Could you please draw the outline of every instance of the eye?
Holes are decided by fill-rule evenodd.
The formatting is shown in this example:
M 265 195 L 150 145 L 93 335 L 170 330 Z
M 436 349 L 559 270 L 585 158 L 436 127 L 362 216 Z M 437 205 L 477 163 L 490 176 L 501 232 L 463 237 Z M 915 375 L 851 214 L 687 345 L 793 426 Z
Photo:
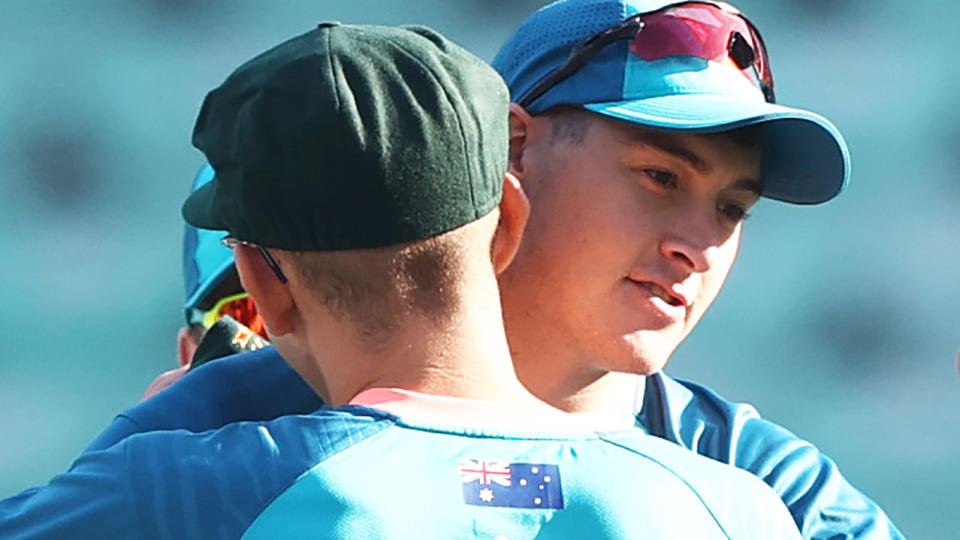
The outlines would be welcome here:
M 746 209 L 734 203 L 722 203 L 719 208 L 722 215 L 732 223 L 736 224 L 749 219 L 750 215 Z
M 677 175 L 665 170 L 648 168 L 641 171 L 655 183 L 661 186 L 668 188 L 676 187 L 677 181 Z

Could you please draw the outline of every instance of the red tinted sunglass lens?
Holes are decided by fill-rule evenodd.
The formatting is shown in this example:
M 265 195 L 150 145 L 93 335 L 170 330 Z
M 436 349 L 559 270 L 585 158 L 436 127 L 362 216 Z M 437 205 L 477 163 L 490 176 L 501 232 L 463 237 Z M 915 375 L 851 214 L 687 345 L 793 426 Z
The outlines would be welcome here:
M 692 56 L 709 60 L 721 58 L 727 54 L 730 36 L 733 31 L 749 32 L 742 20 L 737 16 L 725 13 L 712 6 L 692 6 L 675 8 L 662 12 L 642 16 L 643 27 L 636 35 L 630 50 L 645 60 L 651 61 L 673 56 Z
M 737 14 L 726 12 L 715 6 L 707 4 L 699 4 L 675 7 L 663 11 L 640 16 L 643 24 L 636 34 L 629 50 L 644 60 L 652 61 L 674 56 L 691 56 L 707 60 L 721 61 L 727 58 L 748 77 L 772 93 L 773 83 L 763 45 L 756 32 L 748 22 Z
M 629 50 L 644 60 L 652 61 L 674 56 L 691 56 L 707 59 L 713 59 L 723 54 L 726 40 L 719 44 L 711 35 L 710 29 L 703 27 L 700 23 L 668 14 L 656 14 L 643 19 L 644 26 L 636 35 Z
M 246 297 L 228 302 L 221 307 L 218 317 L 219 318 L 227 314 L 242 324 L 247 325 L 248 321 L 258 314 L 252 298 Z
M 269 339 L 267 335 L 263 319 L 257 310 L 254 302 L 251 296 L 226 303 L 221 309 L 218 318 L 223 316 L 228 315 L 265 339 Z
M 218 318 L 227 315 L 233 317 L 236 321 L 250 329 L 250 331 L 259 334 L 264 339 L 271 339 L 267 334 L 267 328 L 263 323 L 263 318 L 257 310 L 257 305 L 253 303 L 253 298 L 247 297 L 224 304 L 220 311 Z

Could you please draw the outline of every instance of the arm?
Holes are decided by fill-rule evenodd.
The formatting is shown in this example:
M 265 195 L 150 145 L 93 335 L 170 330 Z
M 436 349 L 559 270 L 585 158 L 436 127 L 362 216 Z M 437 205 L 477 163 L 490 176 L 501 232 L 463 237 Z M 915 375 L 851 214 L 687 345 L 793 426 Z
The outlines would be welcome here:
M 301 425 L 313 426 L 312 417 L 287 417 L 273 426 L 267 423 L 236 423 L 219 430 L 199 434 L 182 431 L 156 432 L 134 435 L 102 451 L 92 451 L 81 456 L 68 472 L 57 476 L 46 486 L 35 488 L 0 502 L 0 539 L 110 539 L 114 538 L 187 539 L 238 538 L 263 507 L 310 466 L 310 456 L 324 448 L 324 444 L 315 444 L 315 432 Z
M 323 402 L 271 346 L 260 350 L 241 354 L 206 364 L 190 372 L 179 381 L 160 393 L 117 416 L 111 425 L 92 442 L 85 452 L 108 448 L 133 434 L 154 431 L 184 429 L 193 432 L 201 432 L 219 428 L 229 423 L 244 421 L 264 421 L 291 414 L 307 414 L 323 407 Z
M 132 494 L 127 479 L 125 453 L 123 447 L 113 451 L 92 453 L 78 460 L 71 472 L 54 477 L 47 486 L 28 490 L 16 496 L 0 501 L 0 538 L 34 539 L 87 538 L 135 538 L 137 527 Z
M 851 485 L 840 473 L 835 463 L 812 445 L 783 428 L 761 417 L 752 406 L 728 402 L 710 390 L 697 384 L 674 380 L 663 374 L 647 377 L 643 407 L 637 418 L 652 434 L 671 441 L 712 459 L 730 464 L 751 473 L 770 485 L 785 503 L 805 538 L 811 539 L 856 540 L 900 539 L 905 538 L 879 506 Z
M 91 444 L 65 474 L 56 476 L 47 486 L 30 489 L 0 502 L 0 538 L 128 538 L 140 525 L 135 522 L 129 477 L 147 474 L 156 467 L 141 467 L 134 471 L 126 469 L 127 439 L 139 433 L 183 429 L 194 432 L 206 431 L 243 420 L 267 420 L 290 414 L 305 414 L 325 406 L 315 394 L 271 347 L 257 352 L 237 356 L 226 362 L 213 362 L 194 371 L 177 384 L 120 415 Z M 141 443 L 136 448 L 150 447 Z M 149 460 L 159 459 L 154 454 Z

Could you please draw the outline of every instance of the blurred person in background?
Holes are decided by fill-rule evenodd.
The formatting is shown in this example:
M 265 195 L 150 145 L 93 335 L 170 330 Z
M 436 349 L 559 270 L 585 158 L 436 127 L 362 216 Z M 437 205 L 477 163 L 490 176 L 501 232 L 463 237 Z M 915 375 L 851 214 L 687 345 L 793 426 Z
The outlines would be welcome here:
M 257 312 L 252 297 L 242 289 L 235 267 L 232 251 L 221 243 L 226 233 L 201 229 L 185 224 L 183 242 L 183 276 L 186 295 L 184 309 L 187 326 L 180 328 L 177 335 L 177 347 L 178 367 L 160 375 L 149 386 L 142 399 L 146 400 L 176 382 L 188 371 L 215 359 L 245 351 L 258 350 L 268 345 L 262 317 Z M 191 191 L 195 191 L 213 180 L 214 170 L 206 163 L 195 176 Z
M 734 260 L 744 215 L 757 194 L 789 202 L 815 205 L 839 194 L 848 174 L 846 149 L 837 129 L 819 116 L 774 105 L 771 69 L 758 34 L 726 6 L 712 3 L 684 3 L 666 17 L 647 17 L 640 26 L 635 14 L 660 12 L 668 3 L 652 1 L 573 0 L 557 2 L 528 18 L 504 46 L 493 64 L 506 78 L 516 104 L 511 114 L 511 167 L 532 202 L 532 218 L 516 261 L 500 278 L 508 336 L 520 379 L 542 399 L 567 410 L 615 410 L 614 414 L 635 415 L 637 424 L 649 432 L 706 456 L 748 470 L 770 484 L 785 501 L 806 538 L 899 538 L 903 537 L 877 505 L 850 485 L 828 457 L 780 426 L 760 417 L 752 406 L 727 401 L 702 385 L 670 378 L 660 370 L 675 347 L 691 331 L 715 297 Z M 306 413 L 320 404 L 272 347 L 191 373 L 172 390 L 127 413 L 146 418 L 161 416 L 167 424 L 141 422 L 144 432 L 167 425 L 202 431 L 233 421 L 272 418 L 286 410 Z M 697 304 L 683 324 L 657 322 L 648 329 L 614 336 L 617 324 L 596 324 L 619 312 L 606 293 L 590 288 L 611 263 L 636 250 L 624 236 L 638 243 L 652 236 L 660 257 L 656 272 L 709 278 L 701 296 L 678 294 L 667 278 L 638 283 L 658 312 L 669 312 L 679 304 Z M 698 202 L 692 185 L 724 168 L 727 158 L 753 146 L 762 150 L 765 168 L 756 195 L 746 188 Z M 659 221 L 604 221 L 637 195 L 602 198 L 599 181 L 623 178 L 624 172 L 644 190 L 662 195 L 667 210 Z M 239 410 L 231 394 L 269 396 L 258 409 Z M 734 226 L 720 241 L 709 238 L 714 211 Z M 691 44 L 720 45 L 720 59 L 704 59 L 687 48 Z M 626 167 L 612 152 L 624 138 L 629 139 Z M 729 25 L 718 42 L 710 20 Z M 627 369 L 647 374 L 642 381 L 616 372 Z M 728 140 L 700 136 L 707 132 L 734 133 Z M 645 216 L 628 205 L 626 215 Z M 245 381 L 224 387 L 221 380 Z

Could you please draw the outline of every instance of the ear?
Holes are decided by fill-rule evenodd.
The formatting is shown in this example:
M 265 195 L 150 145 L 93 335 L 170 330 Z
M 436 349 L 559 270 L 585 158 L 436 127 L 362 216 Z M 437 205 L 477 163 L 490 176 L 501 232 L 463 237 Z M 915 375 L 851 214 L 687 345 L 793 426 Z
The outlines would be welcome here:
M 509 126 L 510 130 L 509 139 L 509 170 L 515 177 L 522 178 L 524 174 L 525 170 L 523 158 L 528 143 L 530 131 L 532 126 L 533 117 L 522 107 L 515 103 L 510 104 L 509 121 Z
M 256 248 L 240 245 L 234 248 L 234 258 L 242 286 L 253 298 L 258 311 L 262 316 L 268 332 L 271 336 L 282 336 L 291 332 L 296 328 L 300 314 L 287 285 L 281 282 L 273 272 Z
M 530 203 L 518 179 L 512 174 L 508 172 L 505 176 L 502 199 L 499 208 L 500 214 L 492 248 L 492 258 L 495 272 L 498 276 L 509 266 L 518 250 L 530 212 Z
M 181 327 L 178 332 L 177 336 L 178 346 L 178 364 L 182 367 L 190 365 L 197 348 L 198 343 L 189 327 Z

